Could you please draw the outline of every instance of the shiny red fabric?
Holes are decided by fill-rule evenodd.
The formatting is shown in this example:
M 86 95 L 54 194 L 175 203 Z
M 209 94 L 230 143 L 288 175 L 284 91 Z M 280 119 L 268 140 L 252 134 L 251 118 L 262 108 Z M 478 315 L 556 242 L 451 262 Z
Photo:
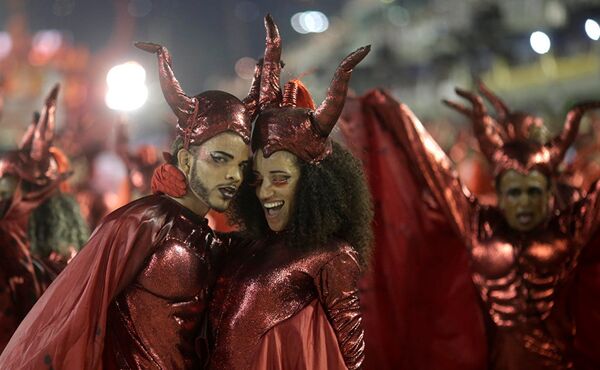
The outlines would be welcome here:
M 272 328 L 262 337 L 256 357 L 252 362 L 251 370 L 304 370 L 309 369 L 346 370 L 347 368 L 339 348 L 337 338 L 320 303 L 315 300 L 297 314 Z
M 256 368 L 254 361 L 268 361 L 268 368 L 277 368 L 276 359 L 281 359 L 286 363 L 298 361 L 311 363 L 315 361 L 335 361 L 335 357 L 341 352 L 345 365 L 352 370 L 360 368 L 364 357 L 364 343 L 357 286 L 360 270 L 356 252 L 348 245 L 342 242 L 336 242 L 322 248 L 311 250 L 303 250 L 287 247 L 277 235 L 260 241 L 233 243 L 225 257 L 225 266 L 216 283 L 210 307 L 210 321 L 213 334 L 213 348 L 210 360 L 210 369 L 237 370 Z M 283 348 L 274 348 L 272 341 L 279 342 L 275 337 L 264 338 L 272 329 L 284 325 L 287 320 L 293 319 L 315 300 L 321 305 L 335 334 L 336 349 L 322 349 L 330 358 L 319 360 L 310 358 L 318 352 L 322 354 L 321 349 L 298 354 L 311 343 L 307 342 L 299 347 L 293 343 L 310 339 L 312 334 L 292 325 L 287 332 L 283 326 L 276 331 L 290 337 Z M 312 323 L 320 331 L 325 329 L 317 321 Z M 331 338 L 324 343 L 317 342 L 316 345 L 326 345 L 331 342 Z
M 375 239 L 371 268 L 361 282 L 361 302 L 365 331 L 366 353 L 364 368 L 376 370 L 418 369 L 459 370 L 486 368 L 486 343 L 483 320 L 476 293 L 470 278 L 468 257 L 464 244 L 456 236 L 439 212 L 428 207 L 431 203 L 423 185 L 416 182 L 408 166 L 408 158 L 387 127 L 393 108 L 384 106 L 375 101 L 375 91 L 360 98 L 349 98 L 342 116 L 341 130 L 351 150 L 363 162 L 375 205 L 374 233 Z
M 108 215 L 94 233 L 87 244 L 58 277 L 29 313 L 0 357 L 0 369 L 29 369 L 52 368 L 58 369 L 149 368 L 191 368 L 199 363 L 192 358 L 189 367 L 176 366 L 191 359 L 182 358 L 194 343 L 195 335 L 190 335 L 189 330 L 197 334 L 198 322 L 201 317 L 197 308 L 204 304 L 204 294 L 196 294 L 188 301 L 188 291 L 176 297 L 182 287 L 195 281 L 184 277 L 186 285 L 172 281 L 180 276 L 172 273 L 161 277 L 151 271 L 175 269 L 194 274 L 194 270 L 186 270 L 190 265 L 185 262 L 186 248 L 206 248 L 210 239 L 195 215 L 171 199 L 161 196 L 149 196 L 131 203 Z M 164 345 L 148 341 L 165 339 L 170 347 L 168 359 L 174 361 L 166 365 L 156 356 L 166 352 Z M 136 347 L 121 346 L 116 348 L 108 338 L 116 332 L 121 343 L 130 344 L 137 338 Z M 115 302 L 119 300 L 128 312 L 114 317 Z M 172 258 L 161 259 L 161 253 L 171 249 L 180 253 L 168 253 Z M 147 299 L 140 299 L 140 305 L 132 304 L 140 295 L 153 295 Z M 194 288 L 205 292 L 204 287 L 194 284 Z M 123 319 L 128 325 L 119 326 Z M 135 362 L 129 362 L 130 357 L 135 357 Z M 145 317 L 139 313 L 145 310 Z M 105 348 L 105 342 L 112 345 Z M 110 361 L 103 365 L 103 359 Z M 198 225 L 189 229 L 190 224 Z

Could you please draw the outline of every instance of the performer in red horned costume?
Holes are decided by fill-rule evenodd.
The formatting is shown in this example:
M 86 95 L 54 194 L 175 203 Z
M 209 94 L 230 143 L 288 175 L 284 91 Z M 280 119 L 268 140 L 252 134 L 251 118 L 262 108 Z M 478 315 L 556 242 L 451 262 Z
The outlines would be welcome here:
M 243 169 L 248 160 L 250 129 L 258 103 L 258 78 L 244 102 L 223 91 L 208 91 L 191 98 L 183 92 L 171 69 L 171 58 L 166 48 L 156 44 L 137 43 L 138 48 L 157 54 L 161 86 L 166 99 L 178 119 L 177 138 L 173 146 L 173 163 L 186 175 L 185 195 L 177 199 L 159 195 L 153 195 L 134 201 L 108 215 L 95 231 L 86 246 L 58 277 L 27 316 L 0 357 L 0 369 L 37 369 L 44 368 L 67 369 L 197 369 L 201 360 L 195 351 L 201 344 L 196 340 L 214 276 L 209 253 L 218 243 L 203 217 L 209 209 L 225 210 L 242 181 Z
M 553 206 L 559 176 L 557 169 L 567 149 L 576 136 L 579 123 L 585 111 L 600 107 L 600 103 L 577 104 L 568 114 L 563 131 L 545 145 L 524 135 L 539 119 L 530 115 L 511 112 L 502 101 L 482 86 L 481 91 L 495 107 L 497 119 L 491 118 L 478 95 L 459 90 L 458 94 L 472 101 L 473 109 L 449 102 L 451 106 L 470 117 L 482 151 L 494 167 L 499 206 L 483 206 L 462 186 L 450 161 L 406 105 L 397 102 L 384 91 L 376 90 L 362 98 L 360 111 L 365 128 L 351 122 L 345 131 L 350 140 L 360 138 L 356 134 L 363 128 L 370 134 L 366 162 L 377 207 L 375 268 L 366 283 L 364 315 L 367 341 L 367 366 L 379 369 L 595 369 L 600 364 L 597 352 L 600 342 L 594 330 L 600 323 L 598 316 L 598 250 L 584 247 L 593 246 L 600 215 L 597 183 L 580 197 L 563 197 L 569 203 L 564 207 Z
M 346 57 L 337 70 L 324 102 L 316 109 L 308 92 L 298 80 L 287 82 L 282 95 L 279 81 L 280 73 L 281 40 L 277 28 L 268 15 L 265 22 L 268 29 L 260 96 L 261 110 L 253 131 L 254 185 L 243 185 L 232 206 L 232 218 L 241 224 L 247 241 L 232 244 L 223 259 L 224 267 L 217 282 L 210 310 L 213 346 L 210 369 L 359 369 L 363 360 L 364 344 L 357 285 L 361 269 L 365 265 L 371 238 L 370 224 L 372 216 L 370 198 L 360 164 L 351 154 L 328 138 L 342 110 L 352 70 L 369 52 L 369 47 L 363 47 Z M 176 176 L 155 181 L 157 188 L 177 182 Z
M 0 156 L 0 329 L 0 350 L 4 349 L 14 331 L 41 294 L 43 287 L 37 278 L 30 250 L 28 235 L 28 220 L 31 213 L 54 193 L 67 175 L 63 169 L 64 156 L 58 149 L 52 146 L 54 135 L 56 101 L 59 87 L 55 86 L 47 98 L 41 113 L 30 125 L 17 150 L 6 152 Z

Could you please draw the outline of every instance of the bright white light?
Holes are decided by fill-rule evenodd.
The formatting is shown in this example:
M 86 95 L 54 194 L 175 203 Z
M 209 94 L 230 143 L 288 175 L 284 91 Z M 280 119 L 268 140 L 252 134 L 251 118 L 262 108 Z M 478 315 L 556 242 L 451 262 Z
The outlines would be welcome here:
M 600 39 L 600 25 L 595 20 L 589 19 L 585 21 L 585 31 L 589 38 L 596 41 Z
M 317 11 L 307 11 L 305 12 L 297 13 L 292 16 L 291 21 L 292 28 L 297 32 L 302 34 L 313 33 L 319 33 L 323 32 L 327 30 L 329 26 L 329 21 L 327 17 L 324 13 Z
M 44 30 L 36 33 L 33 38 L 32 45 L 35 52 L 46 55 L 51 55 L 55 53 L 59 49 L 62 44 L 62 37 L 59 31 L 53 30 Z
M 0 59 L 2 59 L 7 56 L 10 52 L 12 48 L 12 40 L 10 35 L 6 32 L 0 32 Z
M 131 111 L 139 108 L 146 102 L 148 95 L 148 90 L 144 83 L 146 75 L 144 68 L 136 62 L 131 61 L 126 63 L 115 66 L 109 71 L 106 78 L 108 86 L 108 90 L 105 99 L 106 104 L 110 109 L 122 111 Z
M 292 28 L 297 32 L 303 34 L 307 34 L 308 32 L 309 31 L 305 30 L 300 22 L 300 17 L 305 13 L 297 13 L 292 16 L 291 21 Z
M 145 69 L 138 63 L 134 61 L 131 61 L 112 67 L 109 71 L 106 78 L 107 83 L 110 88 L 120 88 L 132 84 L 144 84 L 146 76 Z
M 530 43 L 532 48 L 536 53 L 541 54 L 545 54 L 550 50 L 551 46 L 551 41 L 549 37 L 544 33 L 540 31 L 536 31 L 531 34 L 530 39 Z

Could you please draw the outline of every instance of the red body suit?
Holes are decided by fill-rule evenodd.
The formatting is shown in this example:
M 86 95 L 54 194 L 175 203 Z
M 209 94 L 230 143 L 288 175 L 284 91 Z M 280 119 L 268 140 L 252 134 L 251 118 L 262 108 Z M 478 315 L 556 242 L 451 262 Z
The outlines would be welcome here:
M 204 220 L 168 197 L 155 195 L 142 198 L 123 207 L 108 215 L 96 230 L 83 250 L 68 265 L 34 307 L 17 331 L 0 359 L 0 368 L 37 369 L 50 366 L 59 369 L 189 369 L 199 366 L 199 359 L 195 352 L 196 339 L 199 335 L 208 289 L 213 279 L 209 254 L 211 249 L 217 242 Z
M 225 269 L 217 281 L 210 311 L 210 321 L 213 332 L 214 350 L 211 356 L 211 369 L 239 370 L 244 369 L 275 369 L 302 368 L 356 369 L 361 366 L 364 355 L 364 344 L 357 285 L 360 272 L 356 252 L 348 245 L 340 242 L 332 243 L 326 248 L 305 251 L 289 248 L 274 236 L 266 240 L 252 243 L 248 246 L 233 248 L 228 255 Z

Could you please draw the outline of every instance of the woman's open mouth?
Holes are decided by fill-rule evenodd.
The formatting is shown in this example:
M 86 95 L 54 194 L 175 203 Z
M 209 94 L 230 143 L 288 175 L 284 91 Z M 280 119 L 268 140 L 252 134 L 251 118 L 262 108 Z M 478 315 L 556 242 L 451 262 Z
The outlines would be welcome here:
M 275 217 L 277 216 L 284 205 L 285 201 L 274 201 L 272 202 L 267 202 L 263 204 L 264 210 L 265 208 L 265 213 L 267 217 Z

